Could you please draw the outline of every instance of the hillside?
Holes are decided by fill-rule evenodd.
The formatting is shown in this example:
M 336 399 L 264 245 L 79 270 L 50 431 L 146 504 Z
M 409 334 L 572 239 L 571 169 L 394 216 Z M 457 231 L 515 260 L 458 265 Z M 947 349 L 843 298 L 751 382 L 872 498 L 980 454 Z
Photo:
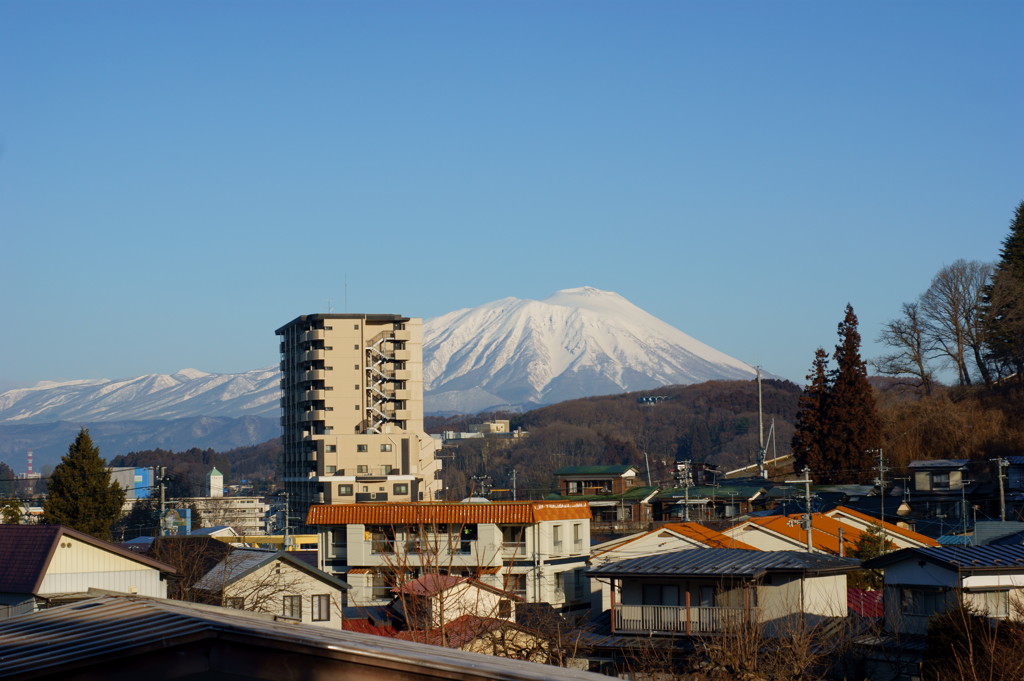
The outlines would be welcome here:
M 460 498 L 470 491 L 473 476 L 488 475 L 496 488 L 511 486 L 511 470 L 516 469 L 518 498 L 539 497 L 551 490 L 553 470 L 568 465 L 626 463 L 636 465 L 646 479 L 646 468 L 649 461 L 653 483 L 670 483 L 674 461 L 684 459 L 716 463 L 723 471 L 754 462 L 758 446 L 758 402 L 756 381 L 715 381 L 689 386 L 670 386 L 659 390 L 571 400 L 521 414 L 486 414 L 475 417 L 428 418 L 427 425 L 429 431 L 464 430 L 469 423 L 488 418 L 509 418 L 513 426 L 528 430 L 528 437 L 516 440 L 487 438 L 456 441 L 445 449 L 445 478 L 448 498 Z M 800 388 L 786 381 L 763 381 L 764 426 L 766 439 L 774 417 L 778 453 L 788 453 Z M 654 394 L 668 398 L 654 404 L 640 404 L 636 398 Z

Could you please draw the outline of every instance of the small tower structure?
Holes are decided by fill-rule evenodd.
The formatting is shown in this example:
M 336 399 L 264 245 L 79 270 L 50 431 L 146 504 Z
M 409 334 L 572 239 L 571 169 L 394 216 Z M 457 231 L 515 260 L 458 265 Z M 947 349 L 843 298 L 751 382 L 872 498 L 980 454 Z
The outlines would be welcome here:
M 215 467 L 207 474 L 207 496 L 213 498 L 218 498 L 223 497 L 223 474 Z

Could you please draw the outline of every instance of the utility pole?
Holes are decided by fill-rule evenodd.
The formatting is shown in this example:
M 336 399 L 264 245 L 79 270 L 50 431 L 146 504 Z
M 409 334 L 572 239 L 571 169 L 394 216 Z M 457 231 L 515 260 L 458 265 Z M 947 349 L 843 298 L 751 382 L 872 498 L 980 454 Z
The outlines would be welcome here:
M 1004 523 L 1006 519 L 1005 506 L 1005 493 L 1004 482 L 1005 476 L 1003 472 L 1004 468 L 1008 467 L 1009 463 L 1005 458 L 1000 457 L 995 459 L 989 460 L 997 463 L 1000 499 L 1000 520 Z
M 885 528 L 885 474 L 888 469 L 885 464 L 883 449 L 868 450 L 873 453 L 877 453 L 878 459 L 878 464 L 877 468 L 879 475 L 878 479 L 874 482 L 880 486 L 880 516 L 882 532 L 882 551 L 885 552 L 886 543 Z
M 517 474 L 516 469 L 512 469 L 511 473 L 512 483 L 512 487 L 513 501 L 517 500 L 516 476 Z
M 805 466 L 802 471 L 804 475 L 803 479 L 797 480 L 790 480 L 784 481 L 788 484 L 804 484 L 805 488 L 805 506 L 806 512 L 804 515 L 804 528 L 806 532 L 806 546 L 808 552 L 813 552 L 812 530 L 811 497 L 810 486 L 813 481 L 811 480 L 809 467 Z
M 758 365 L 756 372 L 758 391 L 759 434 L 759 444 L 757 465 L 758 465 L 759 476 L 763 479 L 768 479 L 768 474 L 766 460 L 766 448 L 764 438 L 763 418 L 762 395 L 762 385 L 760 368 Z
M 166 536 L 165 525 L 166 510 L 165 489 L 165 467 L 160 465 L 159 470 L 160 509 L 160 516 L 158 526 L 159 536 Z
M 966 500 L 966 487 L 971 484 L 973 484 L 973 480 L 968 480 L 961 478 L 961 485 L 962 505 L 961 509 L 962 517 L 962 529 L 964 537 L 966 538 L 968 525 L 967 520 L 967 516 L 968 506 Z

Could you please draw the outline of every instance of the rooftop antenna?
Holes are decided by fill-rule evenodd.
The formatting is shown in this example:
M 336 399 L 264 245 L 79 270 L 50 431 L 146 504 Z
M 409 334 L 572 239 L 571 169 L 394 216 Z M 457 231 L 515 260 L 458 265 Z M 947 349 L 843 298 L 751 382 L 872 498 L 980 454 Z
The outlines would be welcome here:
M 333 312 L 332 300 L 331 299 L 327 299 L 327 309 L 329 315 Z
M 344 313 L 348 314 L 348 294 L 347 273 L 344 279 Z

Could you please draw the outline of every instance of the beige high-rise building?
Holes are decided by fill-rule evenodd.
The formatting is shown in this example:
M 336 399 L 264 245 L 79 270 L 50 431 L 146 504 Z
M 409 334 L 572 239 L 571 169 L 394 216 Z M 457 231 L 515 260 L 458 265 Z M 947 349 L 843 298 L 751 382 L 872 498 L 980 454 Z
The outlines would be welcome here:
M 281 338 L 283 469 L 285 488 L 289 496 L 290 527 L 303 527 L 310 504 L 433 500 L 442 483 L 437 478 L 441 465 L 435 454 L 439 446 L 423 429 L 422 320 L 385 314 L 315 314 L 298 317 L 276 331 Z

